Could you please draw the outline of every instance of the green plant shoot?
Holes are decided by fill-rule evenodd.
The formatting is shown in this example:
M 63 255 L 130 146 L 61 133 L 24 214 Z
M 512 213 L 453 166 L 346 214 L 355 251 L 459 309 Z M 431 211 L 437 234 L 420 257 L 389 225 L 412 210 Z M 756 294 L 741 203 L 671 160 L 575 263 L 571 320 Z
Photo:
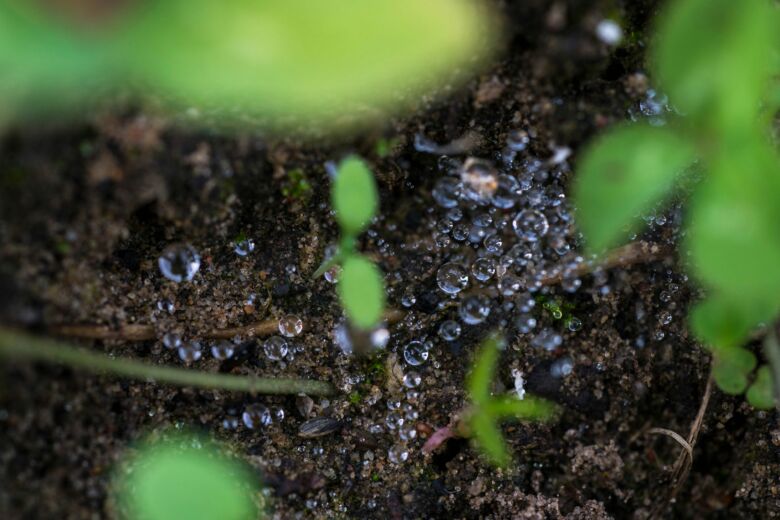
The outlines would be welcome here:
M 477 353 L 474 364 L 467 380 L 467 391 L 471 401 L 471 407 L 467 422 L 477 446 L 492 464 L 501 467 L 507 466 L 512 460 L 499 425 L 501 420 L 547 421 L 554 417 L 557 409 L 556 405 L 543 399 L 527 396 L 522 400 L 512 396 L 493 396 L 490 390 L 494 379 L 496 365 L 504 342 L 497 336 L 493 335 L 484 340 Z
M 341 264 L 341 272 L 338 290 L 342 304 L 352 324 L 361 329 L 368 330 L 380 321 L 385 308 L 385 290 L 381 272 L 375 264 L 355 251 L 355 243 L 358 235 L 363 232 L 377 212 L 378 206 L 378 194 L 374 177 L 367 165 L 358 157 L 349 157 L 340 162 L 331 192 L 331 200 L 342 235 L 338 253 L 332 258 L 325 261 L 315 273 L 317 277 L 336 264 Z
M 174 518 L 186 518 L 190 520 L 208 520 L 216 518 L 235 520 L 254 520 L 258 513 L 253 498 L 257 491 L 257 482 L 245 466 L 222 455 L 216 446 L 199 437 L 177 435 L 163 441 L 142 443 L 139 452 L 124 463 L 117 475 L 118 501 L 131 519 L 146 520 L 168 520 Z
M 757 324 L 777 318 L 780 306 L 780 237 L 775 230 L 780 219 L 780 158 L 769 142 L 769 118 L 760 111 L 779 106 L 772 101 L 773 64 L 777 65 L 777 35 L 780 31 L 777 9 L 768 0 L 684 0 L 672 3 L 662 17 L 651 59 L 656 76 L 674 104 L 687 116 L 661 128 L 640 124 L 619 127 L 600 137 L 581 158 L 573 191 L 579 224 L 593 253 L 623 241 L 640 226 L 639 215 L 667 199 L 691 167 L 705 173 L 691 196 L 684 249 L 689 253 L 693 273 L 710 296 L 691 311 L 690 321 L 693 332 L 714 351 L 713 375 L 721 390 L 735 395 L 746 391 L 757 362 L 755 356 L 741 346 Z M 772 371 L 762 365 L 746 398 L 758 408 L 773 406 L 766 392 L 771 388 Z

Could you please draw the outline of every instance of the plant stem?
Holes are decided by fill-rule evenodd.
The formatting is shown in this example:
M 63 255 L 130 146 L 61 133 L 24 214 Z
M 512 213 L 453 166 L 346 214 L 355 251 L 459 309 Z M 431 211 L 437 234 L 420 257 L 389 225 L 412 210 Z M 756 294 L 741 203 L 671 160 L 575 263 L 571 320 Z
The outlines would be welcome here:
M 0 328 L 0 357 L 45 361 L 97 373 L 104 373 L 136 379 L 156 381 L 183 386 L 267 394 L 288 394 L 331 395 L 336 393 L 335 388 L 327 382 L 311 380 L 282 378 L 280 379 L 210 373 L 193 370 L 153 365 L 122 358 L 112 358 L 100 353 L 92 352 L 49 339 Z
M 775 402 L 776 406 L 780 408 L 780 345 L 778 342 L 777 334 L 775 325 L 773 325 L 765 338 L 763 345 L 765 354 L 769 362 L 771 368 L 772 374 Z

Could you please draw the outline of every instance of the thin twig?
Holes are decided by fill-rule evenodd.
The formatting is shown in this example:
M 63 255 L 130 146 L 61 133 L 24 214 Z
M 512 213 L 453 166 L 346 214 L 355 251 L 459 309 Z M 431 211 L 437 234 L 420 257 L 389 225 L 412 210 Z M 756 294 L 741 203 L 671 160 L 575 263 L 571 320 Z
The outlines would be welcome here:
M 56 341 L 6 329 L 0 327 L 0 356 L 21 359 L 46 361 L 97 373 L 104 373 L 141 380 L 149 380 L 183 386 L 267 394 L 286 394 L 333 395 L 336 389 L 327 382 L 311 380 L 280 378 L 266 378 L 210 373 L 193 370 L 152 365 L 124 358 L 112 358 L 100 353 L 84 350 Z
M 693 458 L 693 451 L 692 447 L 687 440 L 672 430 L 664 428 L 656 428 L 648 429 L 648 433 L 655 434 L 661 434 L 666 435 L 670 437 L 683 447 L 689 458 L 691 461 Z

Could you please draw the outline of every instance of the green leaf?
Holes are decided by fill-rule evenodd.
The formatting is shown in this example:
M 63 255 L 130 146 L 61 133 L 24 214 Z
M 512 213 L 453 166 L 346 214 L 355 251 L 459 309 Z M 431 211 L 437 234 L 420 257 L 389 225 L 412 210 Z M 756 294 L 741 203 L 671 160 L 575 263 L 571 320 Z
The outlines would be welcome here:
M 216 518 L 236 520 L 257 518 L 257 511 L 252 499 L 254 489 L 253 480 L 245 467 L 222 456 L 215 447 L 206 441 L 194 437 L 178 436 L 170 440 L 143 445 L 139 453 L 128 461 L 120 473 L 119 489 L 121 501 L 129 513 L 129 518 L 149 520 L 168 520 L 172 518 L 186 518 L 190 520 L 208 520 Z
M 773 46 L 777 28 L 774 24 L 775 14 L 768 0 L 682 0 L 669 3 L 670 7 L 661 20 L 656 38 L 653 60 L 657 75 L 674 105 L 696 121 L 713 122 L 715 127 L 732 132 L 739 128 L 752 127 L 771 71 Z
M 528 396 L 521 400 L 514 396 L 502 396 L 494 398 L 484 405 L 487 412 L 494 417 L 509 418 L 521 420 L 526 420 L 545 421 L 553 418 L 557 410 L 557 406 L 553 403 L 540 398 Z
M 355 235 L 361 232 L 369 223 L 377 211 L 378 199 L 376 184 L 373 175 L 367 165 L 357 157 L 350 157 L 341 162 L 331 191 L 332 204 L 336 214 L 336 218 L 340 225 L 344 234 L 349 235 Z
M 510 462 L 511 458 L 501 431 L 491 415 L 477 412 L 471 419 L 469 425 L 476 440 L 479 448 L 492 464 L 499 467 L 504 467 Z
M 759 368 L 754 382 L 747 391 L 746 396 L 749 403 L 753 406 L 760 409 L 772 409 L 774 405 L 773 383 L 770 369 L 768 365 L 764 365 Z
M 467 390 L 471 401 L 478 408 L 488 404 L 491 399 L 491 394 L 490 389 L 494 374 L 495 368 L 502 345 L 502 341 L 498 335 L 492 335 L 483 341 L 476 355 L 474 364 L 470 373 L 467 379 Z
M 754 369 L 757 363 L 755 356 L 749 351 L 740 347 L 726 349 L 720 349 L 715 352 L 715 359 L 713 365 L 713 376 L 720 389 L 729 394 L 736 395 L 744 392 L 747 387 L 748 383 L 747 375 Z
M 754 300 L 746 299 L 735 296 L 729 297 L 723 294 L 715 294 L 700 302 L 690 311 L 689 318 L 692 330 L 700 341 L 717 349 L 725 349 L 738 346 L 745 342 L 752 328 L 762 322 L 771 318 L 774 313 L 772 308 Z
M 427 92 L 455 69 L 467 70 L 485 56 L 498 32 L 486 8 L 468 0 L 329 0 L 232 0 L 226 4 L 207 0 L 168 0 L 142 3 L 129 27 L 122 34 L 122 55 L 136 75 L 157 90 L 168 95 L 181 106 L 220 107 L 220 115 L 251 124 L 264 123 L 287 127 L 312 127 L 324 121 L 347 124 L 357 118 L 376 118 L 385 110 L 399 106 L 399 94 Z
M 722 143 L 723 152 L 713 159 L 711 171 L 694 195 L 691 205 L 686 245 L 689 250 L 694 274 L 707 286 L 714 288 L 731 298 L 759 302 L 766 307 L 766 314 L 772 316 L 780 307 L 780 230 L 780 163 L 761 135 L 751 135 L 740 141 Z
M 381 319 L 385 304 L 385 289 L 381 273 L 374 263 L 359 255 L 354 255 L 346 258 L 343 264 L 338 285 L 339 294 L 343 305 L 353 325 L 363 329 L 369 329 L 378 323 Z
M 690 144 L 667 128 L 660 128 L 643 125 L 633 125 L 615 129 L 597 139 L 588 149 L 580 163 L 573 190 L 578 225 L 586 237 L 588 248 L 597 252 L 617 244 L 640 225 L 639 215 L 663 199 L 674 185 L 677 178 L 695 158 L 695 151 Z

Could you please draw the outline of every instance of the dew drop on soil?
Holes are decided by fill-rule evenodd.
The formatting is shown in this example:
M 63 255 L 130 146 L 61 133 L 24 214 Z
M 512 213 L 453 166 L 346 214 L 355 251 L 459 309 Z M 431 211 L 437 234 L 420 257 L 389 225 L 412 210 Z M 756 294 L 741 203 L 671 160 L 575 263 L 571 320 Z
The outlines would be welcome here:
M 255 242 L 251 239 L 245 239 L 237 242 L 234 247 L 234 251 L 238 256 L 245 257 L 255 250 Z
M 409 454 L 408 450 L 404 445 L 400 444 L 394 444 L 388 451 L 388 460 L 394 464 L 401 464 L 408 460 Z
M 288 345 L 286 340 L 279 336 L 272 336 L 265 341 L 263 346 L 264 352 L 267 358 L 273 361 L 280 361 L 288 354 Z
M 230 358 L 233 356 L 235 348 L 232 342 L 226 340 L 222 340 L 212 345 L 211 349 L 211 353 L 214 358 L 218 360 L 225 360 Z
M 298 316 L 290 314 L 282 317 L 279 321 L 278 326 L 279 332 L 284 336 L 290 338 L 299 335 L 303 329 L 303 322 Z
M 515 325 L 518 331 L 523 334 L 526 334 L 532 331 L 536 327 L 537 321 L 532 315 L 528 314 L 520 314 L 515 320 Z
M 550 373 L 553 377 L 558 378 L 566 376 L 572 373 L 573 367 L 573 363 L 571 359 L 567 357 L 554 361 L 550 369 Z
M 542 348 L 548 351 L 552 351 L 559 347 L 562 343 L 562 336 L 550 328 L 544 328 L 531 340 L 531 345 L 538 348 Z
M 439 329 L 439 336 L 446 341 L 453 341 L 460 337 L 461 331 L 461 325 L 457 322 L 453 320 L 446 320 L 440 324 Z
M 253 403 L 246 407 L 242 415 L 242 420 L 247 428 L 252 429 L 268 426 L 272 423 L 272 416 L 270 410 L 265 405 L 258 403 Z
M 420 374 L 414 371 L 408 371 L 404 376 L 402 381 L 404 386 L 408 388 L 415 388 L 419 386 L 421 382 L 421 378 Z
M 456 294 L 465 289 L 468 284 L 468 274 L 466 270 L 462 265 L 455 263 L 446 263 L 440 267 L 437 273 L 437 284 L 441 290 L 448 294 Z
M 460 172 L 463 185 L 463 195 L 474 202 L 485 204 L 491 199 L 498 189 L 498 174 L 492 164 L 488 161 L 473 158 L 469 158 L 465 162 Z
M 162 342 L 165 347 L 169 349 L 177 349 L 181 346 L 182 342 L 181 336 L 176 333 L 169 332 L 164 335 L 162 339 Z
M 202 348 L 200 342 L 196 341 L 192 341 L 190 342 L 181 344 L 178 349 L 178 354 L 181 360 L 187 362 L 191 362 L 198 361 L 202 356 Z
M 438 205 L 444 208 L 453 208 L 458 205 L 458 202 L 461 195 L 461 184 L 457 179 L 450 177 L 443 177 L 438 180 L 433 188 L 432 193 L 434 199 Z
M 157 310 L 162 311 L 172 314 L 175 312 L 175 308 L 174 304 L 171 300 L 167 299 L 162 299 L 157 302 Z
M 165 248 L 158 260 L 159 269 L 166 278 L 177 283 L 192 280 L 200 268 L 201 260 L 200 256 L 192 246 L 185 244 L 172 244 Z
M 580 319 L 576 317 L 572 317 L 568 320 L 567 325 L 568 331 L 575 332 L 581 329 L 582 325 L 582 323 Z
M 429 353 L 425 346 L 421 341 L 413 341 L 406 345 L 403 353 L 405 361 L 412 366 L 418 366 L 423 364 L 429 358 Z
M 468 325 L 476 325 L 481 323 L 490 315 L 490 302 L 486 297 L 479 295 L 473 295 L 465 298 L 461 301 L 458 310 L 460 318 Z
M 474 278 L 481 282 L 486 282 L 492 277 L 493 277 L 496 271 L 496 262 L 494 258 L 490 257 L 483 257 L 478 259 L 472 264 L 471 271 Z
M 536 242 L 549 231 L 549 224 L 547 218 L 539 210 L 525 210 L 518 213 L 513 220 L 512 225 L 515 232 L 519 238 L 528 242 Z

